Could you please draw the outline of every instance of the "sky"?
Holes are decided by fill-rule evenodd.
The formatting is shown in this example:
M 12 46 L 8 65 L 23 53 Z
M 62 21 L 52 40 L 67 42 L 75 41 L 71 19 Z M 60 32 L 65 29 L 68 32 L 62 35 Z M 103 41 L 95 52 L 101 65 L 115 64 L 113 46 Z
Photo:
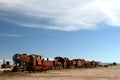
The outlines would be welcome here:
M 104 62 L 120 62 L 120 9 L 120 1 L 118 0 L 0 0 L 0 59 L 10 59 L 12 62 L 12 56 L 17 53 L 24 54 L 22 53 L 33 54 L 38 54 L 43 56 L 44 57 L 53 58 L 57 56 L 67 57 L 71 59 L 80 58 L 80 59 L 93 60 Z

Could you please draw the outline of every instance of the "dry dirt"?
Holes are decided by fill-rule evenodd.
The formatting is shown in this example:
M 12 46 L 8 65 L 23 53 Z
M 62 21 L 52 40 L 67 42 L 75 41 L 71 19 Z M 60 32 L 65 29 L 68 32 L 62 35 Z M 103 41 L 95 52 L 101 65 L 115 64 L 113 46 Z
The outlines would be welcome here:
M 85 69 L 87 68 L 82 69 L 84 68 L 80 69 L 82 68 L 76 69 L 71 69 L 59 70 L 55 70 L 39 73 L 35 73 L 19 72 L 15 73 L 11 72 L 0 72 L 0 80 L 120 80 L 120 66 L 109 66 L 111 67 L 105 67 L 93 68 L 89 68 Z

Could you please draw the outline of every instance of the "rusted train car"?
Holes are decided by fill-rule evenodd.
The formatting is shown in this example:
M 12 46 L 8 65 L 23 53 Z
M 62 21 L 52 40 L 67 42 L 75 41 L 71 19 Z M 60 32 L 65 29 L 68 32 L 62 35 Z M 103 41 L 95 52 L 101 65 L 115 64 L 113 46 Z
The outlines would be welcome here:
M 77 59 L 69 60 L 69 58 L 63 57 L 59 57 L 59 56 L 54 58 L 54 60 L 49 60 L 49 58 L 45 59 L 41 57 L 43 56 L 34 54 L 31 55 L 23 54 L 16 54 L 13 56 L 14 66 L 14 67 L 12 71 L 14 72 L 21 71 L 35 72 L 36 71 L 40 72 L 48 70 L 62 69 L 73 68 L 82 68 L 91 67 L 95 67 L 99 66 L 99 62 L 95 61 L 87 61 L 83 59 Z
M 22 71 L 30 71 L 28 72 L 41 71 L 41 72 L 44 71 L 49 70 L 54 68 L 55 62 L 56 61 L 50 61 L 47 57 L 47 60 L 43 59 L 42 56 L 33 54 L 32 55 L 22 54 L 15 54 L 13 57 L 14 65 L 13 72 Z
M 98 61 L 93 61 L 95 60 L 91 61 L 87 61 L 84 59 L 73 59 L 72 62 L 72 67 L 75 68 L 92 68 L 100 66 L 100 62 Z

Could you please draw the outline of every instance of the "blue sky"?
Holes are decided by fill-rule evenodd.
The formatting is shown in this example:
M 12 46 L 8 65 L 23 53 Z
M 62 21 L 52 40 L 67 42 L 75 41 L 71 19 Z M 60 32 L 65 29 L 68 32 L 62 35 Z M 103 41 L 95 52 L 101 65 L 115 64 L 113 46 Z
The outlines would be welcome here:
M 76 58 L 80 58 L 88 60 L 95 60 L 105 62 L 120 62 L 120 34 L 120 17 L 119 12 L 120 14 L 119 8 L 120 8 L 119 4 L 120 2 L 119 0 L 113 1 L 115 0 L 85 0 L 87 1 L 81 0 L 50 0 L 52 1 L 44 0 L 24 0 L 0 0 L 0 45 L 1 43 L 0 50 L 0 59 L 4 58 L 12 60 L 12 56 L 16 53 L 38 54 L 42 55 L 43 57 L 47 57 L 52 58 L 58 56 L 68 57 L 71 59 Z

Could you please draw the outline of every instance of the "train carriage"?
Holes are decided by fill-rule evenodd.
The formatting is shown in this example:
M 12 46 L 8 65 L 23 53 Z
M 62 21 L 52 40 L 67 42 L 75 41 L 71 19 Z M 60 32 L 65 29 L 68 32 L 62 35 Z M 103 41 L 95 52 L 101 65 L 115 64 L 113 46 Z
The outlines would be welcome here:
M 13 71 L 16 72 L 21 71 L 36 72 L 41 72 L 49 70 L 58 69 L 63 69 L 74 68 L 78 68 L 93 67 L 97 67 L 99 64 L 99 62 L 93 61 L 87 61 L 83 59 L 77 59 L 69 60 L 69 58 L 65 57 L 59 57 L 61 56 L 56 57 L 52 60 L 51 60 L 48 58 L 44 59 L 46 58 L 42 58 L 42 57 L 43 56 L 34 54 L 28 55 L 24 53 L 25 54 L 18 54 L 18 53 L 14 55 L 13 58 L 14 64 Z

